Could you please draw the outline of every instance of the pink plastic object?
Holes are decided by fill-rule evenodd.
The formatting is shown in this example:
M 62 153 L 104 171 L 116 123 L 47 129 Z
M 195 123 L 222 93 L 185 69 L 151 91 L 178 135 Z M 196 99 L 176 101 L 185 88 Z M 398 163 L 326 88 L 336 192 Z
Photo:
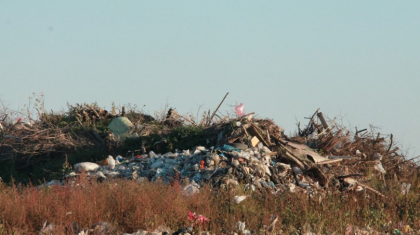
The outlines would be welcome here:
M 190 211 L 188 211 L 187 215 L 187 219 L 192 222 L 195 220 L 195 213 L 194 213 Z
M 17 118 L 16 123 L 24 122 L 25 121 L 25 117 L 21 117 L 23 118 Z
M 200 224 L 204 224 L 204 223 L 209 221 L 209 219 L 201 215 L 199 215 L 196 220 L 196 223 Z
M 210 221 L 209 219 L 201 215 L 197 215 L 196 213 L 189 211 L 188 211 L 187 215 L 187 219 L 192 222 L 196 224 L 204 224 L 206 222 Z
M 235 107 L 235 111 L 237 116 L 240 116 L 245 115 L 244 109 L 244 105 L 242 102 L 241 104 Z

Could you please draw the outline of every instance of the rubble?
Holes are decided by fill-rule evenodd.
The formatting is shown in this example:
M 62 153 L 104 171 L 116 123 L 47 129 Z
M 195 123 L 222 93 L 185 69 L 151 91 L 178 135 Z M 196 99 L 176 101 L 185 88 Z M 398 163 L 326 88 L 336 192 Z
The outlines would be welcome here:
M 73 110 L 80 125 L 87 121 L 110 119 L 108 140 L 93 129 L 88 129 L 92 140 L 101 145 L 108 145 L 117 139 L 136 142 L 135 148 L 116 156 L 109 155 L 96 162 L 82 162 L 74 164 L 73 168 L 59 180 L 53 180 L 42 185 L 48 187 L 77 185 L 77 177 L 84 173 L 92 181 L 103 183 L 115 178 L 133 180 L 139 183 L 147 181 L 162 182 L 167 185 L 177 182 L 181 184 L 183 194 L 189 197 L 199 192 L 206 185 L 210 185 L 216 194 L 218 190 L 241 186 L 246 191 L 268 191 L 275 195 L 286 193 L 306 194 L 310 197 L 320 194 L 320 201 L 327 191 L 364 193 L 386 198 L 387 194 L 366 184 L 374 175 L 383 180 L 390 179 L 398 180 L 401 184 L 401 194 L 407 194 L 412 184 L 405 182 L 410 176 L 410 172 L 417 171 L 418 166 L 398 153 L 398 149 L 393 144 L 393 137 L 388 141 L 378 133 L 361 130 L 354 133 L 335 124 L 335 119 L 329 123 L 318 109 L 312 116 L 307 126 L 302 129 L 298 124 L 299 136 L 290 137 L 286 136 L 283 129 L 275 124 L 272 120 L 255 118 L 253 113 L 245 114 L 243 103 L 236 108 L 237 118 L 221 118 L 217 121 L 213 121 L 217 115 L 208 113 L 207 117 L 199 124 L 188 118 L 177 114 L 174 109 L 170 109 L 163 120 L 150 122 L 132 123 L 128 117 L 109 114 L 103 110 L 94 108 Z M 22 155 L 24 147 L 18 142 L 29 141 L 29 150 L 45 152 L 51 151 L 60 144 L 64 144 L 68 133 L 64 134 L 57 128 L 52 132 L 53 138 L 61 138 L 56 145 L 40 146 L 20 136 L 3 135 L 6 145 L 16 147 Z M 23 125 L 16 133 L 26 133 L 38 140 L 47 139 L 48 135 L 36 128 Z M 99 222 L 93 229 L 99 233 L 114 229 L 109 223 Z M 236 226 L 236 234 L 252 234 L 240 220 Z M 193 234 L 192 227 L 185 227 L 172 234 Z M 237 195 L 233 199 L 237 205 L 251 195 Z M 193 221 L 203 223 L 209 219 L 194 214 Z M 266 229 L 273 231 L 278 218 L 274 216 L 271 225 Z M 154 234 L 168 234 L 171 230 L 150 232 Z M 48 232 L 54 225 L 44 224 L 43 229 Z M 349 226 L 349 230 L 361 232 L 359 228 Z M 140 230 L 132 234 L 151 234 Z M 74 141 L 64 146 L 75 146 Z M 14 129 L 3 125 L 2 133 L 5 128 Z M 23 159 L 32 161 L 30 156 Z M 1 148 L 5 148 L 3 142 Z
M 282 133 L 282 129 L 269 120 L 256 119 L 243 116 L 211 127 L 212 132 L 219 131 L 215 147 L 206 148 L 200 145 L 194 149 L 156 154 L 152 151 L 139 157 L 123 158 L 116 162 L 115 169 L 108 166 L 95 169 L 102 171 L 100 175 L 95 172 L 87 173 L 93 178 L 123 178 L 141 181 L 147 180 L 152 181 L 160 180 L 168 185 L 175 180 L 186 182 L 183 190 L 186 195 L 191 195 L 197 192 L 202 185 L 210 183 L 214 189 L 242 185 L 247 189 L 254 190 L 269 189 L 276 193 L 283 191 L 295 192 L 297 187 L 309 194 L 322 190 L 339 190 L 343 191 L 363 189 L 374 194 L 383 195 L 355 178 L 362 176 L 367 177 L 366 173 L 372 168 L 382 175 L 386 174 L 389 163 L 394 162 L 400 158 L 396 153 L 388 154 L 383 150 L 389 147 L 382 145 L 382 149 L 377 147 L 373 153 L 369 153 L 364 144 L 370 139 L 357 137 L 352 141 L 349 134 L 340 129 L 333 133 L 334 127 L 328 126 L 328 132 L 318 136 L 316 141 L 312 138 L 303 143 L 289 138 Z M 234 127 L 229 135 L 224 134 L 227 126 L 233 123 Z M 359 156 L 362 151 L 373 157 L 368 159 Z M 314 144 L 318 146 L 324 146 L 316 149 L 309 148 Z M 304 135 L 308 136 L 313 133 L 306 130 Z M 311 128 L 318 130 L 322 125 Z
M 402 167 L 415 167 L 411 162 L 403 161 L 403 158 L 384 144 L 384 137 L 369 138 L 366 134 L 359 137 L 359 131 L 353 139 L 348 131 L 332 125 L 327 125 L 324 116 L 313 114 L 313 118 L 322 117 L 321 124 L 317 124 L 313 119 L 304 130 L 300 130 L 300 137 L 290 138 L 283 134 L 283 129 L 274 124 L 271 120 L 252 118 L 253 114 L 244 115 L 234 119 L 225 120 L 211 126 L 206 127 L 205 131 L 213 134 L 213 140 L 210 135 L 207 143 L 213 143 L 212 147 L 197 146 L 192 149 L 176 150 L 175 152 L 157 153 L 153 151 L 124 157 L 118 156 L 114 159 L 112 155 L 97 164 L 92 162 L 84 162 L 73 165 L 75 171 L 64 178 L 72 177 L 84 171 L 92 178 L 100 182 L 115 178 L 122 178 L 142 182 L 146 180 L 151 181 L 161 181 L 166 184 L 171 184 L 175 179 L 183 183 L 183 193 L 188 196 L 197 193 L 204 184 L 210 184 L 216 191 L 220 188 L 235 187 L 241 185 L 252 191 L 266 189 L 276 193 L 285 191 L 292 192 L 304 192 L 312 195 L 318 192 L 327 190 L 354 191 L 363 191 L 385 197 L 385 195 L 365 184 L 371 168 L 383 176 L 390 173 L 402 176 Z M 247 197 L 243 196 L 234 201 L 242 201 Z M 311 137 L 316 131 L 321 133 Z M 365 153 L 369 158 L 361 157 Z M 314 149 L 308 146 L 319 146 Z

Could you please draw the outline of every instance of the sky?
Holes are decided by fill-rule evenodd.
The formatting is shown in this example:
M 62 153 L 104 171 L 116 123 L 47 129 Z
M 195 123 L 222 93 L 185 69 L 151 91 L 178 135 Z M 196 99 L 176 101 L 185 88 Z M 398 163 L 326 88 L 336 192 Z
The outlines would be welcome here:
M 289 134 L 296 132 L 296 122 L 307 123 L 306 117 L 310 116 L 319 108 L 328 118 L 335 118 L 346 127 L 362 129 L 374 124 L 384 136 L 393 133 L 395 139 L 409 156 L 420 156 L 420 26 L 420 1 L 328 1 L 149 1 L 132 0 L 118 1 L 24 1 L 0 0 L 0 99 L 8 108 L 17 110 L 30 102 L 28 98 L 33 92 L 45 94 L 44 102 L 47 110 L 66 110 L 68 104 L 96 102 L 101 107 L 110 108 L 113 102 L 117 105 L 134 104 L 152 114 L 168 105 L 183 114 L 214 110 L 227 92 L 228 96 L 220 109 L 223 113 L 233 112 L 235 104 L 244 103 L 246 113 L 255 112 L 260 118 L 271 118 Z

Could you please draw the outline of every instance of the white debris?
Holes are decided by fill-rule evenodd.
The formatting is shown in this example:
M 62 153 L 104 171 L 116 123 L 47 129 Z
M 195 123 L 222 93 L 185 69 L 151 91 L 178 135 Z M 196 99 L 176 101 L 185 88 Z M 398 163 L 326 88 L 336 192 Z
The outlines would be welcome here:
M 96 171 L 100 169 L 100 166 L 98 164 L 90 162 L 81 162 L 83 163 L 78 163 L 74 165 L 74 169 L 78 172 L 83 172 Z
M 244 195 L 240 196 L 234 196 L 234 199 L 235 203 L 239 204 L 241 202 L 247 198 L 248 197 L 250 196 L 247 195 Z
M 406 193 L 407 195 L 411 187 L 411 184 L 410 183 L 406 184 L 407 183 L 402 183 L 402 194 L 406 195 Z
M 380 162 L 374 166 L 374 169 L 384 174 L 386 173 L 386 171 L 383 166 L 381 162 Z
M 116 162 L 112 156 L 110 154 L 108 157 L 108 169 L 113 170 L 115 168 Z
M 182 192 L 187 196 L 191 196 L 198 192 L 199 192 L 199 188 L 197 184 L 190 183 L 192 184 L 189 184 L 183 188 Z M 195 183 L 194 180 L 193 182 Z

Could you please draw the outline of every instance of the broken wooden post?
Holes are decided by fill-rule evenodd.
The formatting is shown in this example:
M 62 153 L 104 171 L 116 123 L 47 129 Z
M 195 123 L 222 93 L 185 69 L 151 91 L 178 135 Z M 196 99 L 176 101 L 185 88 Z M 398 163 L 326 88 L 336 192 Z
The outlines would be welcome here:
M 229 92 L 228 91 L 216 109 L 213 113 L 209 120 L 208 119 L 208 124 L 207 122 L 208 126 L 211 122 L 216 113 L 224 101 L 227 96 L 228 96 Z
M 322 113 L 323 112 L 318 112 L 317 115 L 321 122 L 325 130 L 328 129 L 328 125 Z

